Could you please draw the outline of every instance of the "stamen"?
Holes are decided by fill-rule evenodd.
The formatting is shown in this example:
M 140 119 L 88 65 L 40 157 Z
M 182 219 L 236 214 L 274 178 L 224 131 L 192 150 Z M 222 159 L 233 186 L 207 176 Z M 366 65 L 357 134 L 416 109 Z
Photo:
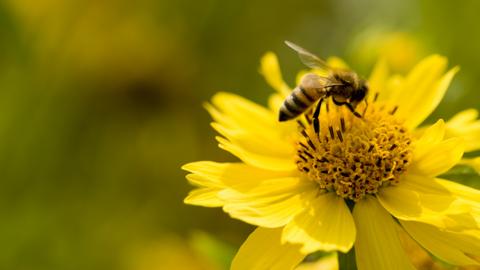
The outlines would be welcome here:
M 310 139 L 309 137 L 307 140 L 308 145 L 314 150 L 316 150 L 316 147 L 315 146 Z
M 379 92 L 375 92 L 373 100 L 373 102 L 376 102 L 379 96 Z
M 342 132 L 339 130 L 336 131 L 338 137 L 341 142 L 343 142 L 343 139 Z
M 305 129 L 305 126 L 302 121 L 298 120 L 296 121 L 299 126 L 301 126 L 302 129 Z
M 308 112 L 303 114 L 305 115 L 304 116 L 307 123 L 311 123 L 311 120 L 309 115 L 310 115 Z
M 309 138 L 308 134 L 306 133 L 305 129 L 301 131 L 302 136 L 306 138 Z
M 331 139 L 334 140 L 335 139 L 334 130 L 333 132 L 333 127 L 331 126 L 328 127 L 329 130 Z
M 315 133 L 319 134 L 320 132 L 320 123 L 318 119 L 316 118 L 313 119 L 313 124 Z
M 341 127 L 342 132 L 345 132 L 346 128 L 345 127 L 345 121 L 343 117 L 343 115 L 340 119 Z
M 304 144 L 301 142 L 298 143 L 306 150 L 308 150 L 308 147 Z
M 315 157 L 309 153 L 305 151 L 303 151 L 303 154 L 307 155 L 307 156 L 312 159 Z
M 398 106 L 395 106 L 391 112 L 389 113 L 392 115 L 394 115 L 398 108 Z
M 371 144 L 367 151 L 368 152 L 370 153 L 373 149 L 374 147 L 373 143 L 372 146 Z

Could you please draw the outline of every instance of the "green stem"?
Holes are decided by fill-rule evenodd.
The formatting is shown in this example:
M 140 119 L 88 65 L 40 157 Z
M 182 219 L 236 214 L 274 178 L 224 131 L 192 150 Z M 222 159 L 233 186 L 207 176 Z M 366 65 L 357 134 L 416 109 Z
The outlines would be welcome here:
M 355 252 L 354 248 L 351 248 L 349 252 L 347 253 L 338 252 L 338 258 L 339 266 L 339 270 L 357 270 L 356 262 L 355 257 Z

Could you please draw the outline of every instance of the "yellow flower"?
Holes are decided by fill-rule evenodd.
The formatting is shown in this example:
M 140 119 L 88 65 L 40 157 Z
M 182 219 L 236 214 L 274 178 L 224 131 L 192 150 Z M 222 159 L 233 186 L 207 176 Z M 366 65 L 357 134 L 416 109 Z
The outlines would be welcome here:
M 369 105 L 361 104 L 356 109 L 365 114 L 361 120 L 344 108 L 331 105 L 323 107 L 320 114 L 320 133 L 315 133 L 307 115 L 295 121 L 278 122 L 278 108 L 291 90 L 283 80 L 274 53 L 268 53 L 262 58 L 261 71 L 267 81 L 277 92 L 270 97 L 268 109 L 233 94 L 219 92 L 206 107 L 214 120 L 212 127 L 222 135 L 218 137 L 219 147 L 238 157 L 242 162 L 222 163 L 203 161 L 186 164 L 183 168 L 192 173 L 186 176 L 190 183 L 199 187 L 189 194 L 184 203 L 209 207 L 220 207 L 232 217 L 257 226 L 238 252 L 232 263 L 231 269 L 292 269 L 302 261 L 307 254 L 320 250 L 347 252 L 354 247 L 358 270 L 391 269 L 414 269 L 401 244 L 399 232 L 404 231 L 433 255 L 453 265 L 478 265 L 480 254 L 480 191 L 437 177 L 451 168 L 461 160 L 466 144 L 469 151 L 480 149 L 480 141 L 471 139 L 479 136 L 462 130 L 470 121 L 456 121 L 445 123 L 441 120 L 430 126 L 420 129 L 416 129 L 436 107 L 441 100 L 458 68 L 446 71 L 447 61 L 444 57 L 436 55 L 428 57 L 415 66 L 406 76 L 390 74 L 384 62 L 377 63 L 369 79 L 371 92 L 367 99 Z

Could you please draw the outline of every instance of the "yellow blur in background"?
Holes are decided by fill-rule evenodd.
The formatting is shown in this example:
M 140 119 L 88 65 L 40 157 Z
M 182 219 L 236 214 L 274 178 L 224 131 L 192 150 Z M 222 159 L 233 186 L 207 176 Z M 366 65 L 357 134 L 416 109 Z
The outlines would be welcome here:
M 161 269 L 226 269 L 237 248 L 252 228 L 245 224 L 230 219 L 218 209 L 197 208 L 184 205 L 182 201 L 190 188 L 180 168 L 182 164 L 196 160 L 235 161 L 233 157 L 217 148 L 209 118 L 202 106 L 216 91 L 231 91 L 263 104 L 271 91 L 258 73 L 259 59 L 268 50 L 276 51 L 290 87 L 294 85 L 296 71 L 303 68 L 295 54 L 282 44 L 284 40 L 291 40 L 326 58 L 332 55 L 340 56 L 366 77 L 376 59 L 385 59 L 395 71 L 404 72 L 423 56 L 434 52 L 446 55 L 453 65 L 460 65 L 462 69 L 444 101 L 432 117 L 449 116 L 459 108 L 479 108 L 480 32 L 476 11 L 480 10 L 480 3 L 469 1 L 455 3 L 432 1 L 363 1 L 343 0 L 279 2 L 275 1 L 155 1 L 5 0 L 0 3 L 0 173 L 2 185 L 0 191 L 0 269 L 103 269 L 148 270 Z M 480 188 L 476 173 L 459 168 L 463 182 Z

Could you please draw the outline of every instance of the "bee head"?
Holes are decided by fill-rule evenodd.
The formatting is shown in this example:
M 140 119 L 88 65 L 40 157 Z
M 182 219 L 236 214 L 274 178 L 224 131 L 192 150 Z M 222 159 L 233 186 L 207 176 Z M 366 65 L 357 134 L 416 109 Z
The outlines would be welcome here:
M 364 99 L 368 92 L 368 86 L 366 81 L 362 80 L 360 83 L 358 88 L 353 91 L 351 99 L 353 101 L 361 101 Z

